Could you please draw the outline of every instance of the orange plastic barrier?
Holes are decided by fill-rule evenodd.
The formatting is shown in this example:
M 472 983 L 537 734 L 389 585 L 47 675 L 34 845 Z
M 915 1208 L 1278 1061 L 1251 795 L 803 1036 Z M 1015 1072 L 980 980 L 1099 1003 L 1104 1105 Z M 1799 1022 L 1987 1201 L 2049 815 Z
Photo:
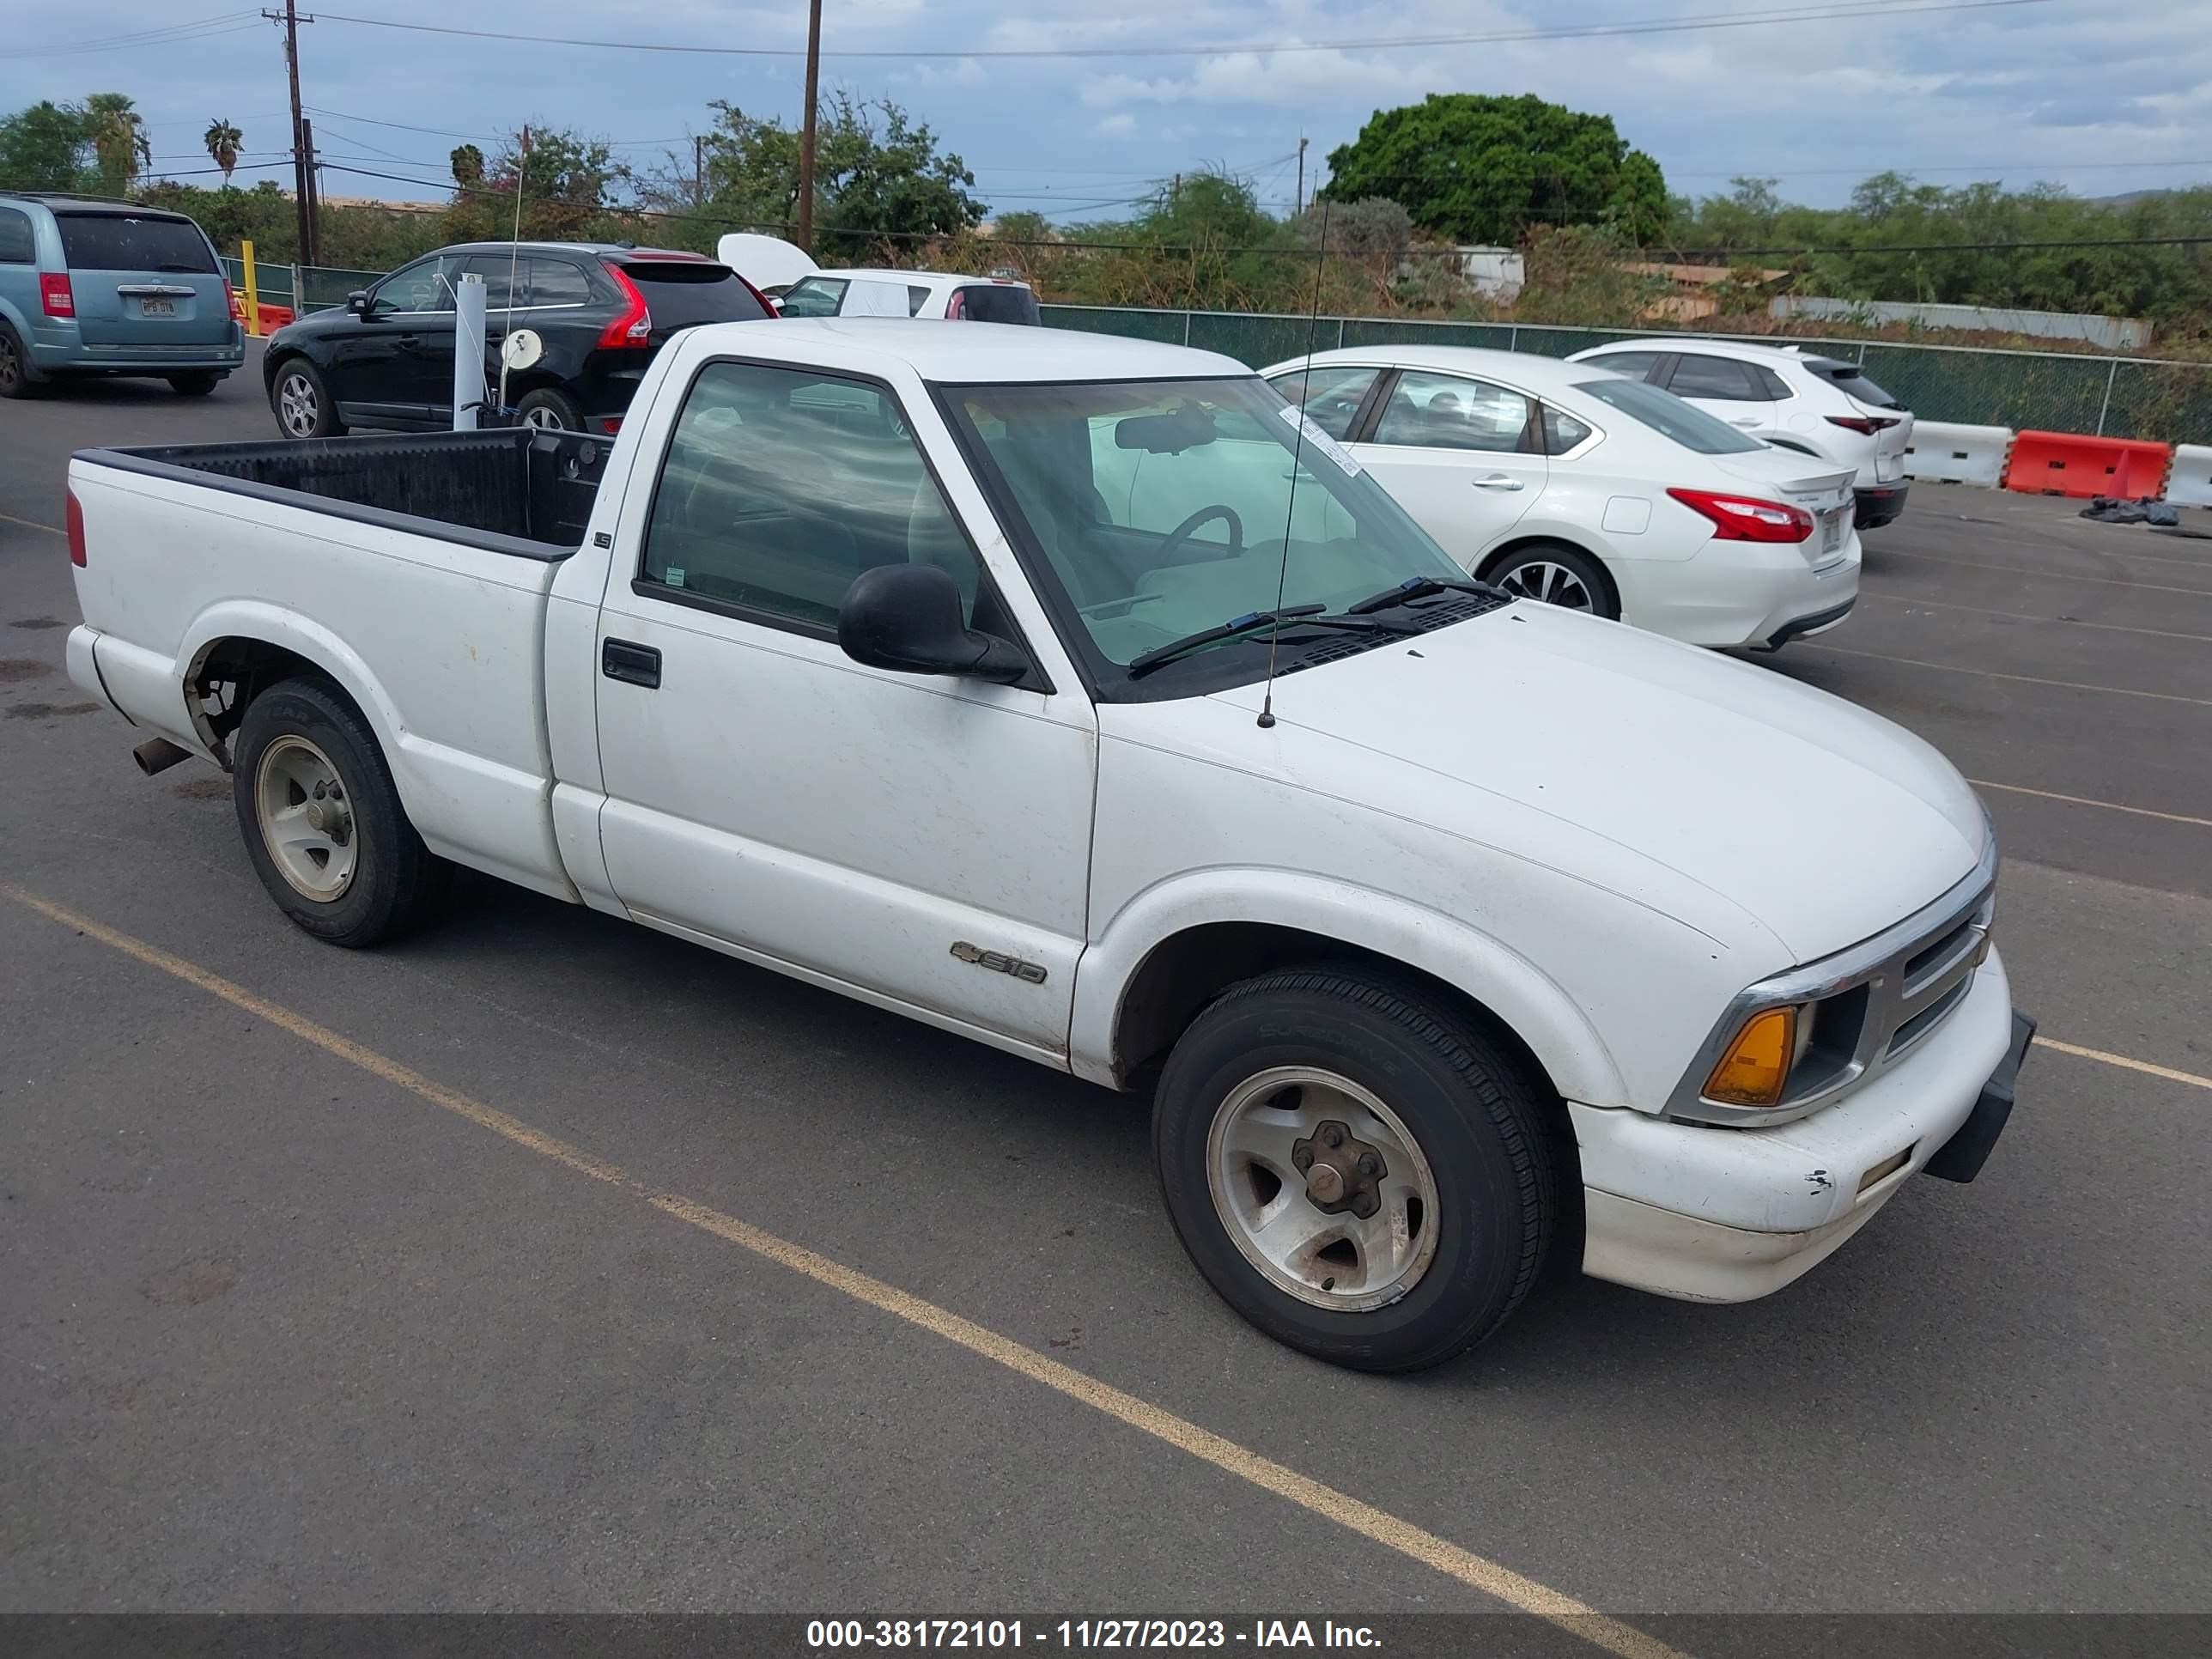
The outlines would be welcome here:
M 2100 495 L 2124 498 L 2157 497 L 2162 494 L 2173 453 L 2170 445 L 2148 441 L 2025 430 L 2017 433 L 2003 480 L 2004 488 L 2014 491 L 2083 498 Z
M 264 335 L 269 334 L 295 320 L 295 314 L 291 308 L 264 301 L 258 307 Z

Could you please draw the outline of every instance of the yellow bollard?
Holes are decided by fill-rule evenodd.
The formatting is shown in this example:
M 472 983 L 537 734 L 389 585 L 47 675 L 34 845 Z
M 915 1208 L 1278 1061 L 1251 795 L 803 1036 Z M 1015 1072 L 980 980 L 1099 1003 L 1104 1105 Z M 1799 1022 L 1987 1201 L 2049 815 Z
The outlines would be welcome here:
M 253 244 L 242 239 L 240 245 L 244 281 L 244 307 L 247 334 L 258 337 L 262 334 L 258 308 L 256 267 Z

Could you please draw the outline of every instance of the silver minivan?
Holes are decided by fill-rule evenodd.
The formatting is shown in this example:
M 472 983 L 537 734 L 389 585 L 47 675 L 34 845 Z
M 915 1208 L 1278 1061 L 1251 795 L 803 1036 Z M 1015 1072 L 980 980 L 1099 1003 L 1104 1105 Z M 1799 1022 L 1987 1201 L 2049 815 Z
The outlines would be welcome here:
M 64 195 L 0 191 L 0 397 L 25 397 L 47 383 L 85 374 L 162 377 L 181 395 L 204 395 L 244 362 L 243 313 L 210 240 L 196 222 L 183 215 L 137 204 Z

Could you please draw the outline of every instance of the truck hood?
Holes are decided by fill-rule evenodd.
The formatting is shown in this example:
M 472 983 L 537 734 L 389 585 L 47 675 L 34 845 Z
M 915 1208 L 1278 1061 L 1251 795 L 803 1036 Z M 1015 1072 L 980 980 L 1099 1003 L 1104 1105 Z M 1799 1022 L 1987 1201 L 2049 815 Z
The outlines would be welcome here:
M 1973 872 L 1990 830 L 1978 799 L 1954 768 L 1928 743 L 1885 719 L 1762 666 L 1714 654 L 1626 626 L 1526 601 L 1434 632 L 1277 678 L 1272 700 L 1277 721 L 1400 763 L 1382 773 L 1393 799 L 1360 804 L 1491 842 L 1504 825 L 1508 851 L 1583 874 L 1564 843 L 1594 835 L 1620 850 L 1606 860 L 1630 895 L 1717 938 L 1731 909 L 1763 925 L 1799 963 L 1814 960 L 1869 937 L 1933 901 Z M 1254 684 L 1215 696 L 1257 713 L 1263 689 Z M 1456 786 L 1510 802 L 1525 811 L 1490 812 Z M 1327 789 L 1328 757 L 1316 752 L 1308 787 Z M 1636 880 L 1638 864 L 1662 866 L 1675 880 Z M 1682 881 L 1711 896 L 1696 903 Z

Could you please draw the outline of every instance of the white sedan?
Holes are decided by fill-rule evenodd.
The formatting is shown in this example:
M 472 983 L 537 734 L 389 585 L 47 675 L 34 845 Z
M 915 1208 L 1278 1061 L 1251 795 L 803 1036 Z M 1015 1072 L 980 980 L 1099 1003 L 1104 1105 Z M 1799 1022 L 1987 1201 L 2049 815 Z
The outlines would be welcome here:
M 1773 647 L 1838 625 L 1856 602 L 1861 561 L 1850 468 L 1770 447 L 1660 389 L 1591 365 L 1472 348 L 1391 346 L 1322 352 L 1261 371 L 1273 386 L 1376 477 L 1431 537 L 1472 573 L 1520 595 L 1629 622 L 1696 645 Z

